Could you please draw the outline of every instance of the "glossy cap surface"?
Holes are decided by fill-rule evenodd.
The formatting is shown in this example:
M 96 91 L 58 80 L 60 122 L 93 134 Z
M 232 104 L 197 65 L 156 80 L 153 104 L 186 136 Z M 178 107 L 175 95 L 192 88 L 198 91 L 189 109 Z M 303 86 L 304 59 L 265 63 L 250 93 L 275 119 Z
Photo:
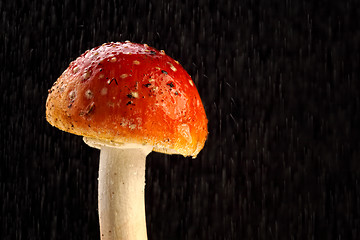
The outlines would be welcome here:
M 191 78 L 181 65 L 163 52 L 150 47 L 145 44 L 139 44 L 128 42 L 121 43 L 117 42 L 105 44 L 87 51 L 71 63 L 50 89 L 46 105 L 46 118 L 50 124 L 64 131 L 94 139 L 106 142 L 123 143 L 133 143 L 153 146 L 154 151 L 195 157 L 203 147 L 208 134 L 206 114 L 197 90 Z

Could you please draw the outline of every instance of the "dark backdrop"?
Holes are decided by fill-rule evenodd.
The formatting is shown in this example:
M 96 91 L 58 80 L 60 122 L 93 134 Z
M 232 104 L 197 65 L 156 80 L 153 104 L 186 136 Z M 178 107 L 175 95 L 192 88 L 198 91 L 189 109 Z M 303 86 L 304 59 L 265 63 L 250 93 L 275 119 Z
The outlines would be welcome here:
M 360 52 L 360 9 L 357 1 L 261 1 L 257 0 L 235 1 L 133 1 L 91 0 L 37 1 L 1 1 L 0 72 L 1 121 L 0 138 L 0 231 L 1 239 L 99 239 L 97 208 L 97 176 L 99 152 L 86 146 L 80 137 L 59 131 L 45 121 L 45 103 L 48 90 L 72 60 L 86 50 L 104 42 L 129 40 L 142 43 L 161 49 L 180 62 L 193 78 L 199 90 L 209 121 L 209 137 L 204 149 L 195 160 L 188 158 L 151 153 L 147 162 L 146 208 L 149 240 L 154 239 L 360 239 L 360 152 L 359 148 L 360 118 Z

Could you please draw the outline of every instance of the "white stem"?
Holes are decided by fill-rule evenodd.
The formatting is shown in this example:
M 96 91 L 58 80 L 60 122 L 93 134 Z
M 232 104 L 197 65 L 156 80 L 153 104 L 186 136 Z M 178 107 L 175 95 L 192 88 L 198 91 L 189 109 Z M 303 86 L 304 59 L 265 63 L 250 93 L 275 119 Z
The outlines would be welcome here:
M 98 189 L 98 202 L 100 225 L 101 240 L 147 240 L 144 196 L 145 180 L 145 173 L 146 155 L 151 152 L 151 148 L 131 148 L 127 149 L 102 146 L 100 154 L 99 180 Z

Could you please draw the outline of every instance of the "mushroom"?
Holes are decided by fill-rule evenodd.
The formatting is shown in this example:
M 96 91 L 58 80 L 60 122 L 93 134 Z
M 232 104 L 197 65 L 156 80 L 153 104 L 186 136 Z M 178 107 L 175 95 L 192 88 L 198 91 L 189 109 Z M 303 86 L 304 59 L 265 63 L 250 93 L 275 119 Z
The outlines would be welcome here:
M 204 145 L 208 134 L 206 114 L 197 90 L 189 75 L 178 62 L 166 55 L 164 51 L 159 51 L 145 44 L 138 44 L 127 41 L 106 43 L 87 51 L 71 63 L 50 89 L 46 104 L 46 118 L 50 124 L 64 131 L 83 136 L 85 143 L 92 147 L 100 149 L 100 158 L 98 192 L 98 203 L 101 239 L 147 240 L 144 197 L 146 156 L 152 151 L 196 157 Z

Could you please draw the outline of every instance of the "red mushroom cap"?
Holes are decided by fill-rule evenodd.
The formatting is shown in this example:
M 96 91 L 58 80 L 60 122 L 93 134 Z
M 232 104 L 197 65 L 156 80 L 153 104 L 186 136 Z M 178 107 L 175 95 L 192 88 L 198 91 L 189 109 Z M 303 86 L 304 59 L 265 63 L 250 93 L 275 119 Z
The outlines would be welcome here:
M 46 105 L 46 118 L 50 124 L 60 129 L 71 133 L 106 142 L 123 143 L 134 143 L 154 146 L 153 151 L 181 154 L 185 156 L 196 156 L 203 147 L 207 137 L 207 118 L 198 92 L 191 78 L 179 63 L 168 56 L 163 51 L 159 51 L 144 44 L 138 44 L 129 42 L 117 43 L 107 43 L 87 51 L 71 63 L 50 89 Z

